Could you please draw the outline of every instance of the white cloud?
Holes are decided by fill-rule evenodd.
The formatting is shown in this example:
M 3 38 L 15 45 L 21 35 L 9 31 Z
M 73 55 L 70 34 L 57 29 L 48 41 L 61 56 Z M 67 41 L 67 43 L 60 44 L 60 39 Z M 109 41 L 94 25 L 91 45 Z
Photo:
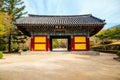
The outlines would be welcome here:
M 120 0 L 24 0 L 24 1 L 26 5 L 26 11 L 29 11 L 27 12 L 32 14 L 51 15 L 70 15 L 75 14 L 73 15 L 84 14 L 93 14 L 93 15 L 106 20 L 107 23 L 109 24 L 113 23 L 117 25 L 118 24 L 120 24 Z M 107 25 L 106 27 L 108 27 Z

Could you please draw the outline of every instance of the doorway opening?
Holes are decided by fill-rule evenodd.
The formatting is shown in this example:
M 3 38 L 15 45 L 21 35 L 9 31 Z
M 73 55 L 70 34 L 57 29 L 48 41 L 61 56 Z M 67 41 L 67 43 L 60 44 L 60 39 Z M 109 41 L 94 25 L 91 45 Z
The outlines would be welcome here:
M 50 36 L 50 50 L 53 51 L 70 51 L 70 36 Z

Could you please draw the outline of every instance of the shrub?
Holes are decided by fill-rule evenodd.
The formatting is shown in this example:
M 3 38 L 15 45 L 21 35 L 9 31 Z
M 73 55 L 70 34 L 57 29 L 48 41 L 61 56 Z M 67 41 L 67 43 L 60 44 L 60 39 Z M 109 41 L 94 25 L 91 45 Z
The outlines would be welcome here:
M 103 46 L 104 45 L 92 46 L 91 49 L 94 50 L 104 50 L 104 48 L 107 50 L 120 50 L 120 44 L 111 44 L 107 45 Z
M 18 47 L 14 49 L 13 52 L 18 52 L 19 51 L 19 47 Z
M 118 57 L 120 57 L 120 51 L 118 51 L 117 54 Z
M 11 51 L 14 52 L 18 52 L 19 50 L 19 45 L 16 43 L 15 43 L 11 45 Z
M 22 51 L 28 51 L 30 49 L 27 47 L 23 47 Z
M 3 57 L 3 53 L 4 52 L 0 51 L 0 59 L 4 58 Z
M 0 51 L 5 51 L 7 46 L 5 39 L 2 37 L 0 37 Z
M 5 44 L 0 44 L 0 49 L 1 51 L 5 51 L 7 45 Z
M 108 44 L 112 43 L 112 41 L 106 40 L 103 42 L 105 43 L 101 42 L 100 44 Z
M 120 50 L 94 50 L 97 51 L 107 53 L 113 53 L 118 54 L 116 53 Z

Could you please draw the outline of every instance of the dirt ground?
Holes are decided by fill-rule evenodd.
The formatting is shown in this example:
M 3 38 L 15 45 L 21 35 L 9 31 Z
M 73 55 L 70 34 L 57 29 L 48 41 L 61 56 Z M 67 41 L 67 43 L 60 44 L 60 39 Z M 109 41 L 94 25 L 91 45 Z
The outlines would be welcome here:
M 47 54 L 29 55 L 4 55 L 4 59 L 0 60 L 0 80 L 120 80 L 120 62 L 112 59 L 117 55 L 110 54 L 106 54 L 102 53 L 99 55 L 95 56 L 87 55 L 69 54 Z

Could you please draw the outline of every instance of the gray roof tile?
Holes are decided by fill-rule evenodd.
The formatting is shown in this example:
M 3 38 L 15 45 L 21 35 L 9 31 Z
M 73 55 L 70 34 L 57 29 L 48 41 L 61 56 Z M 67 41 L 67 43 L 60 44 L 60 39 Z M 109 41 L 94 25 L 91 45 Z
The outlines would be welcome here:
M 104 26 L 105 22 L 105 21 L 95 17 L 90 14 L 86 15 L 76 15 L 62 16 L 57 16 L 43 15 L 31 15 L 31 13 L 28 17 L 24 17 L 16 20 L 17 21 L 13 24 L 17 24 L 15 25 L 20 24 L 42 24 L 40 25 L 44 24 L 53 25 L 59 25 L 57 24 L 64 25 L 68 25 L 73 24 L 77 25 L 86 24 L 95 24 L 99 25 L 103 24 Z

